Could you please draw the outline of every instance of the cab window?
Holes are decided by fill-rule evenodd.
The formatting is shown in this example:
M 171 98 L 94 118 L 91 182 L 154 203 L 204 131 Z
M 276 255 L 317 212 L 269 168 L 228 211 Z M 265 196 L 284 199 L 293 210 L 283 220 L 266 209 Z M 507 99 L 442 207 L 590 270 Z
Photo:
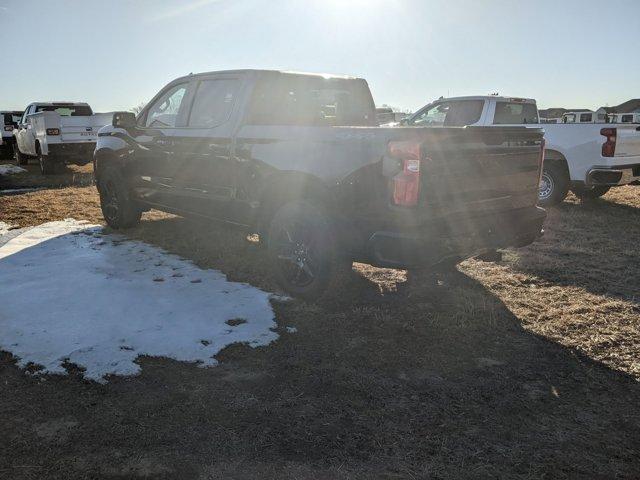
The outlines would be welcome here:
M 31 114 L 33 109 L 33 105 L 30 105 L 24 112 L 22 117 L 20 121 L 21 124 L 26 124 L 26 122 L 27 116 Z
M 580 114 L 580 121 L 581 123 L 586 122 L 591 122 L 592 120 L 592 114 L 588 113 L 590 114 Z
M 194 99 L 192 108 L 189 119 L 188 126 L 202 128 L 211 128 L 221 124 L 228 120 L 235 101 L 239 85 L 240 80 L 230 78 L 224 79 L 203 80 L 199 84 Z
M 511 125 L 528 124 L 538 124 L 538 114 L 536 105 L 532 103 L 506 102 L 496 102 L 496 105 L 493 124 Z
M 160 128 L 175 127 L 177 120 L 187 89 L 187 83 L 175 85 L 168 90 L 149 107 L 145 116 L 144 122 L 144 126 L 149 128 L 151 127 Z
M 417 114 L 408 121 L 408 125 L 421 126 L 462 126 L 471 125 L 479 121 L 481 116 L 484 103 L 483 100 L 461 100 L 450 102 L 441 102 L 426 108 Z

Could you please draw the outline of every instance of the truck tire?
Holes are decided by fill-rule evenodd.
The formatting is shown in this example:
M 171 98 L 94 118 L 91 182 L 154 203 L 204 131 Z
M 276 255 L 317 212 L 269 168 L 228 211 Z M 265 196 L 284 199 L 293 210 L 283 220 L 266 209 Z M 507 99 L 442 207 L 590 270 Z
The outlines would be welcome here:
M 569 189 L 569 175 L 564 165 L 559 162 L 547 162 L 544 166 L 538 194 L 538 205 L 545 207 L 552 206 L 561 203 L 567 196 Z
M 598 198 L 604 195 L 610 190 L 611 186 L 594 186 L 588 187 L 584 185 L 574 185 L 571 189 L 575 196 L 582 200 L 590 200 Z
M 106 167 L 100 174 L 98 184 L 98 188 L 102 213 L 107 224 L 114 229 L 130 228 L 138 224 L 141 218 L 142 210 L 136 202 L 132 199 L 126 183 L 124 179 L 116 167 Z
M 27 165 L 28 163 L 28 157 L 24 155 L 20 152 L 16 143 L 15 142 L 13 146 L 14 152 L 14 157 L 17 165 L 20 166 Z
M 285 204 L 277 210 L 270 224 L 267 240 L 267 250 L 274 276 L 282 288 L 289 293 L 307 300 L 315 300 L 322 296 L 333 279 L 351 266 L 351 262 L 339 257 L 337 253 L 337 244 L 329 218 L 323 208 L 302 200 L 297 200 Z
M 42 154 L 38 149 L 38 159 L 40 170 L 42 175 L 49 175 L 57 173 L 59 169 L 59 164 L 48 156 Z

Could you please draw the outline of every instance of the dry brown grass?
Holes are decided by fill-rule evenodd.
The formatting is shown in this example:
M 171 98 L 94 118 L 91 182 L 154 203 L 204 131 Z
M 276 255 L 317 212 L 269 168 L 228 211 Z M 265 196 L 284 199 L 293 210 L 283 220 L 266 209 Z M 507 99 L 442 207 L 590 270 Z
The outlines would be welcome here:
M 499 265 L 468 260 L 456 271 L 436 277 L 357 264 L 351 276 L 339 280 L 339 289 L 315 305 L 297 301 L 275 305 L 282 336 L 273 346 L 257 349 L 236 345 L 219 354 L 220 365 L 212 370 L 156 358 L 142 358 L 143 374 L 133 378 L 114 378 L 104 387 L 72 377 L 31 378 L 15 367 L 11 356 L 5 354 L 0 365 L 0 420 L 5 435 L 0 437 L 0 473 L 13 478 L 265 478 L 269 479 L 438 478 L 637 478 L 640 467 L 640 408 L 638 311 L 640 188 L 618 188 L 595 203 L 580 206 L 572 199 L 550 213 L 546 236 L 534 246 L 508 253 Z M 274 289 L 260 246 L 237 232 L 154 213 L 127 235 L 152 242 L 205 266 L 222 269 L 232 280 L 246 281 L 267 289 Z M 69 217 L 100 221 L 94 188 L 71 188 L 0 198 L 0 220 L 23 226 Z M 43 438 L 53 420 L 69 427 Z M 284 332 L 287 325 L 298 327 L 295 335 Z
M 637 243 L 640 238 L 640 189 L 633 186 L 615 189 L 600 200 L 583 204 L 572 198 L 557 209 L 551 209 L 545 226 L 546 236 L 528 249 L 509 253 L 507 262 L 500 265 L 469 262 L 463 266 L 463 271 L 477 279 L 500 298 L 528 329 L 567 346 L 577 348 L 595 359 L 640 378 L 640 256 Z

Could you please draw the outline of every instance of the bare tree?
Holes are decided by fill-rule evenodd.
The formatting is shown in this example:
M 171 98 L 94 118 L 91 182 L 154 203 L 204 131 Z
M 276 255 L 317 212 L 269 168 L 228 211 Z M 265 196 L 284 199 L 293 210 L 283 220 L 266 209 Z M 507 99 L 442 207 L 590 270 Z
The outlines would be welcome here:
M 137 115 L 140 113 L 145 106 L 146 104 L 146 102 L 142 102 L 137 105 L 131 108 L 130 111 Z

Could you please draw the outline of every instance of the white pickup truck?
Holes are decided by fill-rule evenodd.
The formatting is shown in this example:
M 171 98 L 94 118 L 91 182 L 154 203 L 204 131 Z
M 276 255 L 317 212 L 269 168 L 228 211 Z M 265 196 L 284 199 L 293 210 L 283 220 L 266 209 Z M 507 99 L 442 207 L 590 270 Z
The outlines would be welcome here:
M 83 165 L 89 163 L 92 159 L 99 128 L 111 122 L 112 114 L 94 114 L 89 105 L 85 103 L 57 102 L 37 102 L 29 105 L 25 110 L 14 133 L 16 138 L 15 151 L 15 158 L 18 165 L 26 164 L 30 158 L 38 158 L 42 174 L 56 173 L 65 163 Z
M 564 201 L 569 189 L 577 196 L 583 199 L 595 198 L 604 195 L 611 187 L 640 182 L 640 126 L 631 124 L 563 123 L 539 123 L 537 105 L 533 99 L 492 96 L 472 96 L 440 99 L 422 108 L 400 124 L 411 126 L 460 126 L 523 125 L 545 129 L 545 161 L 540 184 L 539 205 L 548 206 Z

